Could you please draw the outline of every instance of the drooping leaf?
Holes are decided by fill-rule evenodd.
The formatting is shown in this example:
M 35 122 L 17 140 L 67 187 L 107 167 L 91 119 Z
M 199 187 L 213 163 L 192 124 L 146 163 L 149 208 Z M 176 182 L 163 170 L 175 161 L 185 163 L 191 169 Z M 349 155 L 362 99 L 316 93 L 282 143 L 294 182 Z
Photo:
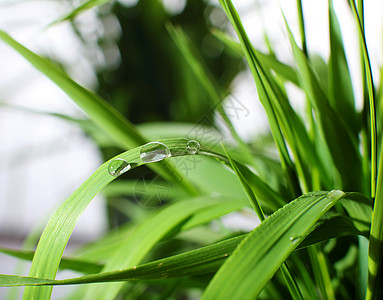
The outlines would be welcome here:
M 0 31 L 0 39 L 6 43 L 26 59 L 38 70 L 44 74 L 66 93 L 77 105 L 85 111 L 91 120 L 108 134 L 124 149 L 136 147 L 145 143 L 146 140 L 129 121 L 124 118 L 117 110 L 105 101 L 95 94 L 81 86 L 74 81 L 62 70 L 55 65 L 49 60 L 34 53 L 16 41 L 5 32 Z M 192 195 L 199 194 L 195 187 L 190 184 L 186 178 L 178 180 L 184 176 L 172 165 L 166 162 L 159 166 L 153 165 L 152 168 L 159 174 L 181 186 Z
M 308 233 L 317 220 L 322 216 L 340 199 L 346 194 L 340 191 L 332 191 L 330 192 L 319 192 L 305 195 L 291 202 L 270 216 L 248 235 L 237 248 L 216 274 L 206 290 L 202 299 L 252 299 L 256 298 L 266 284 L 272 277 L 275 272 L 289 255 L 300 243 Z
M 123 270 L 115 270 L 108 272 L 82 276 L 82 277 L 60 280 L 53 280 L 29 277 L 25 277 L 9 275 L 0 275 L 0 286 L 46 285 L 59 285 L 80 284 L 100 282 L 108 282 L 136 280 L 157 279 L 198 275 L 214 272 L 219 268 L 240 244 L 257 230 L 264 231 L 266 235 L 272 229 L 268 225 L 260 227 L 251 233 L 228 239 L 208 246 L 173 256 L 168 257 L 141 265 Z M 295 249 L 301 249 L 311 244 L 346 235 L 354 235 L 360 233 L 352 225 L 351 221 L 341 216 L 331 214 L 320 219 L 318 223 L 315 223 L 315 230 L 310 232 L 310 228 L 306 233 L 310 233 L 306 238 L 303 236 L 297 236 L 297 241 L 291 240 L 292 235 L 287 234 L 297 228 L 286 228 L 284 222 L 277 228 L 283 231 L 282 235 L 287 238 L 288 242 L 296 246 Z M 329 197 L 323 192 L 317 192 L 308 196 L 304 196 L 287 205 L 283 208 L 270 217 L 273 223 L 283 221 L 291 209 L 299 209 L 304 210 L 296 218 L 290 214 L 288 222 L 303 222 L 313 210 L 318 211 L 321 206 L 326 212 L 334 203 L 329 203 Z M 264 245 L 274 243 L 267 239 L 263 239 L 260 244 Z M 199 213 L 194 216 L 199 218 Z M 336 192 L 338 197 L 340 192 Z

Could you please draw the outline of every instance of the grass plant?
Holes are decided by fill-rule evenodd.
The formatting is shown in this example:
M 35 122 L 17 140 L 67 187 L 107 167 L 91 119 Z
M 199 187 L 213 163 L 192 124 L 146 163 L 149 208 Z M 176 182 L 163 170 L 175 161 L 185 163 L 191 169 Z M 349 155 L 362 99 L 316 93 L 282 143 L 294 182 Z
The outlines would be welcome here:
M 26 286 L 22 299 L 50 299 L 53 287 L 57 285 L 78 285 L 77 292 L 69 299 L 191 299 L 195 290 L 201 299 L 382 299 L 381 272 L 383 245 L 383 200 L 382 99 L 383 81 L 374 80 L 363 21 L 363 1 L 349 0 L 359 38 L 365 94 L 363 110 L 357 110 L 340 27 L 332 1 L 328 1 L 330 52 L 326 73 L 318 72 L 316 62 L 308 51 L 302 1 L 296 0 L 300 37 L 294 36 L 286 19 L 286 35 L 290 44 L 293 61 L 291 65 L 282 62 L 272 53 L 262 53 L 251 43 L 237 11 L 231 0 L 219 0 L 220 5 L 236 34 L 236 39 L 214 27 L 211 32 L 226 50 L 245 61 L 254 79 L 258 94 L 267 116 L 273 143 L 254 144 L 243 141 L 233 126 L 222 101 L 231 91 L 222 87 L 206 65 L 184 30 L 175 24 L 167 24 L 167 30 L 178 50 L 178 59 L 189 67 L 197 88 L 203 89 L 230 133 L 231 139 L 222 140 L 220 128 L 204 124 L 192 138 L 187 135 L 192 131 L 197 132 L 194 124 L 163 123 L 134 125 L 114 107 L 100 97 L 76 83 L 61 69 L 45 58 L 29 50 L 1 30 L 0 40 L 10 46 L 64 91 L 88 115 L 88 120 L 78 120 L 59 114 L 54 116 L 79 124 L 87 133 L 96 132 L 111 144 L 124 150 L 100 166 L 60 207 L 51 217 L 40 238 L 35 251 L 16 249 L 0 249 L 2 253 L 33 262 L 26 276 L 0 275 L 0 287 Z M 123 199 L 128 208 L 127 216 L 132 220 L 93 243 L 83 246 L 69 257 L 62 256 L 79 217 L 100 190 L 107 195 Z M 145 165 L 158 175 L 157 180 L 170 186 L 166 201 L 152 210 L 126 200 L 134 194 L 137 178 L 123 177 Z M 254 210 L 261 224 L 249 232 L 231 230 L 218 220 L 229 213 L 248 214 L 249 210 Z M 290 96 L 286 91 L 286 83 L 293 84 L 305 94 L 305 114 L 294 110 Z M 110 1 L 106 0 L 88 0 L 51 25 L 72 20 L 80 13 Z M 77 277 L 59 280 L 54 278 L 61 269 L 71 269 L 83 274 Z M 142 201 L 155 197 L 158 190 L 150 186 L 142 196 Z M 199 163 L 190 173 L 181 166 L 189 163 L 198 158 Z M 259 138 L 267 142 L 268 136 Z

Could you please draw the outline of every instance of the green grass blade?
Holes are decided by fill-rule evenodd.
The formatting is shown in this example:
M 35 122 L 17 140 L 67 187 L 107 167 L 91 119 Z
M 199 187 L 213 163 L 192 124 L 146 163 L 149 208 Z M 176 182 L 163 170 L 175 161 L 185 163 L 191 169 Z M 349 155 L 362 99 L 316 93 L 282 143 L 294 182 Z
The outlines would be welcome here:
M 231 166 L 240 182 L 248 197 L 251 205 L 252 206 L 261 222 L 265 219 L 265 216 L 256 196 L 248 183 L 246 179 L 241 172 L 234 161 L 232 159 L 224 145 L 221 142 L 221 146 L 223 147 L 225 154 L 229 161 Z
M 211 206 L 218 206 L 224 202 L 222 198 L 215 199 L 211 197 L 204 197 L 191 200 L 179 202 L 167 207 L 138 227 L 127 240 L 122 243 L 115 252 L 112 258 L 108 260 L 102 271 L 106 272 L 129 267 L 131 268 L 140 263 L 141 261 L 158 242 L 166 236 L 173 235 L 181 229 L 184 223 L 195 214 L 197 215 L 205 209 Z M 121 283 L 114 283 L 106 286 L 97 286 L 99 285 L 90 286 L 84 299 L 93 299 L 98 298 L 105 299 L 114 299 L 123 286 Z M 242 201 L 241 206 L 244 206 Z M 201 219 L 201 216 L 196 217 Z
M 353 220 L 356 228 L 361 231 L 370 231 L 370 228 L 372 216 L 372 204 L 370 199 L 365 198 L 362 194 L 356 193 L 349 193 L 347 199 L 342 200 L 341 204 L 348 214 Z
M 101 271 L 103 266 L 104 265 L 100 264 L 79 259 L 73 258 L 69 258 L 63 257 L 60 262 L 59 268 L 62 270 L 71 270 L 83 273 L 89 274 L 93 273 L 97 273 Z M 19 250 L 4 248 L 0 248 L 0 252 L 11 256 L 25 260 L 32 261 L 35 252 L 26 250 Z
M 274 211 L 283 206 L 286 202 L 283 198 L 283 194 L 279 193 L 268 185 L 267 183 L 263 181 L 261 177 L 257 175 L 249 169 L 246 165 L 242 164 L 235 160 L 236 165 L 245 178 L 247 182 L 258 196 L 260 201 L 264 207 L 266 207 Z M 230 167 L 230 164 L 227 158 L 222 153 L 214 152 L 209 149 L 201 149 L 200 153 L 207 155 L 212 156 L 220 160 Z M 206 172 L 209 170 L 203 170 L 201 165 L 201 174 Z M 231 176 L 229 180 L 236 180 L 235 176 Z M 243 190 L 241 189 L 239 190 L 235 190 L 236 195 Z M 221 173 L 224 172 L 225 168 L 221 168 Z M 230 186 L 230 191 L 232 188 L 232 183 Z M 199 176 L 203 176 L 202 174 Z M 241 188 L 241 184 L 239 187 Z
M 248 234 L 246 234 L 191 251 L 138 266 L 134 269 L 120 270 L 63 280 L 53 280 L 41 279 L 38 281 L 30 277 L 15 277 L 12 275 L 0 275 L 0 286 L 33 285 L 51 285 L 80 284 L 98 282 L 107 282 L 142 279 L 161 279 L 165 271 L 168 278 L 173 277 L 197 275 L 212 272 L 216 270 L 234 250 L 236 247 Z M 341 216 L 330 216 L 320 220 L 313 232 L 311 232 L 297 248 L 297 250 L 307 247 L 313 244 L 348 235 L 363 235 L 353 225 L 351 220 Z M 77 265 L 74 269 L 71 263 L 84 263 L 97 272 L 101 271 L 101 265 L 96 263 L 87 262 L 81 259 L 75 258 L 63 258 L 60 264 L 60 269 L 66 263 L 67 269 L 78 270 Z M 3 249 L 2 252 L 23 259 L 32 260 L 34 252 L 30 251 L 21 251 L 17 250 Z M 190 227 L 195 226 L 196 223 L 200 224 L 200 220 L 196 222 L 192 221 L 196 216 L 199 220 L 201 214 L 196 214 L 185 223 L 181 230 L 186 230 Z M 129 234 L 126 232 L 119 232 L 118 237 L 118 241 L 122 241 L 124 235 Z M 97 241 L 104 244 L 110 243 L 110 239 Z M 81 256 L 89 258 L 89 250 Z M 116 247 L 120 243 L 114 243 L 111 247 Z M 139 271 L 146 270 L 142 272 L 134 272 L 133 270 Z M 163 268 L 158 268 L 160 263 Z M 204 211 L 207 211 L 212 208 L 208 208 Z M 227 202 L 230 206 L 232 202 Z
M 226 259 L 249 234 L 246 234 L 194 250 L 141 265 L 133 268 L 83 276 L 82 277 L 60 280 L 53 280 L 29 277 L 24 277 L 9 275 L 0 275 L 0 286 L 49 285 L 84 284 L 86 283 L 124 281 L 129 280 L 161 279 L 166 275 L 167 278 L 175 277 L 196 275 L 208 273 L 216 271 Z M 340 237 L 346 235 L 354 235 L 361 234 L 353 226 L 351 221 L 341 216 L 332 216 L 323 218 L 315 225 L 316 229 L 298 245 L 297 249 L 301 249 L 314 243 L 318 243 L 333 238 Z M 185 224 L 191 223 L 189 219 Z M 108 243 L 106 240 L 102 243 Z M 198 214 L 192 217 L 197 217 Z
M 35 277 L 41 277 L 51 279 L 55 277 L 62 254 L 78 220 L 82 213 L 93 198 L 102 188 L 116 178 L 108 173 L 108 169 L 109 163 L 113 160 L 109 160 L 102 165 L 72 194 L 59 208 L 51 218 L 46 226 L 38 244 L 29 275 Z M 172 154 L 181 155 L 187 155 L 187 139 L 172 139 L 162 141 Z M 118 155 L 113 159 L 122 159 L 129 163 L 133 167 L 137 167 L 145 163 L 140 159 L 140 151 L 142 147 L 138 147 Z M 51 292 L 51 288 L 27 288 L 24 295 L 24 299 L 29 299 L 36 297 L 39 299 L 49 299 Z
M 354 0 L 349 0 L 357 25 L 360 44 L 364 63 L 365 77 L 367 81 L 368 97 L 369 102 L 370 120 L 370 128 L 371 136 L 370 134 L 371 152 L 371 197 L 375 198 L 376 187 L 377 169 L 377 143 L 376 120 L 376 105 L 374 85 L 372 72 L 371 68 L 371 64 L 368 52 L 365 34 L 364 33 L 364 27 L 362 23 L 363 17 L 363 13 L 359 14 L 356 8 Z
M 225 261 L 238 245 L 246 236 L 239 236 L 221 242 L 204 247 L 184 253 L 169 257 L 127 269 L 101 273 L 92 275 L 88 275 L 72 279 L 56 280 L 39 279 L 30 277 L 24 277 L 8 275 L 0 275 L 0 286 L 40 285 L 58 285 L 81 284 L 99 282 L 111 282 L 132 280 L 157 279 L 185 276 L 199 275 L 213 272 L 217 270 L 220 265 Z
M 272 55 L 265 54 L 261 52 L 253 47 L 253 51 L 255 52 L 257 57 L 264 62 L 266 66 L 276 72 L 280 76 L 284 79 L 291 82 L 297 86 L 299 86 L 299 80 L 297 75 L 297 71 L 292 67 L 279 61 Z M 244 53 L 242 49 L 240 44 L 234 40 L 225 33 L 216 29 L 212 30 L 212 34 L 216 37 L 239 56 L 244 56 Z
M 329 214 L 320 219 L 315 226 L 315 228 L 308 236 L 299 246 L 298 249 L 302 249 L 315 244 L 335 238 L 346 236 L 355 236 L 359 235 L 368 238 L 369 234 L 368 230 L 364 231 L 357 230 L 358 222 L 350 218 L 341 215 L 333 214 Z M 347 199 L 342 199 L 342 201 Z
M 319 85 L 318 80 L 311 68 L 307 59 L 303 52 L 299 49 L 285 19 L 285 22 L 296 63 L 298 67 L 304 90 L 314 109 L 315 113 L 320 125 L 320 130 L 323 134 L 334 163 L 342 177 L 342 185 L 345 190 L 350 191 L 364 191 L 365 187 L 365 182 L 363 182 L 361 160 L 359 150 L 357 144 L 357 138 L 350 133 L 330 105 L 328 100 Z
M 292 299 L 301 299 L 303 300 L 303 297 L 299 289 L 298 288 L 297 284 L 290 271 L 286 263 L 286 262 L 281 265 L 280 270 L 285 281 L 286 281 L 290 294 L 292 297 Z
M 84 12 L 95 7 L 100 6 L 109 2 L 111 2 L 114 0 L 85 0 L 73 9 L 68 13 L 61 17 L 57 20 L 51 23 L 49 26 L 53 26 L 54 25 L 65 21 L 72 20 L 79 15 Z
M 320 293 L 321 293 L 322 299 L 326 299 L 333 300 L 335 299 L 327 266 L 325 259 L 324 261 L 323 253 L 318 249 L 316 245 L 308 247 L 308 251 L 313 271 L 315 279 L 318 285 Z
M 328 193 L 322 192 L 303 196 L 291 202 L 276 212 L 266 220 L 244 239 L 230 257 L 220 269 L 210 283 L 204 294 L 202 299 L 254 299 L 260 292 L 276 271 L 293 250 L 297 247 L 303 237 L 305 237 L 317 220 L 327 211 L 340 199 L 346 194 L 340 191 L 332 191 Z
M 297 7 L 299 26 L 300 34 L 302 42 L 302 50 L 306 57 L 308 57 L 308 52 L 306 40 L 305 28 L 303 12 L 302 6 L 302 2 L 301 0 L 297 0 L 296 3 L 297 3 Z
M 382 258 L 383 252 L 383 152 L 381 149 L 380 157 L 379 172 L 378 176 L 376 196 L 373 208 L 371 225 L 370 236 L 368 251 L 368 277 L 366 297 L 367 300 L 373 299 L 377 289 L 377 287 L 381 286 L 378 280 L 378 276 L 382 276 L 381 267 Z M 382 146 L 383 148 L 383 141 Z
M 332 1 L 329 1 L 329 25 L 330 47 L 330 57 L 328 66 L 329 70 L 329 98 L 330 104 L 355 135 L 357 135 L 360 129 L 361 124 L 357 121 L 358 119 L 355 108 L 355 103 L 352 84 L 350 75 L 346 59 L 341 32 L 338 20 L 334 11 Z
M 172 26 L 171 24 L 167 24 L 167 29 L 170 35 L 185 59 L 198 80 L 208 94 L 213 106 L 216 107 L 227 126 L 232 136 L 238 143 L 240 148 L 243 152 L 244 156 L 248 163 L 253 164 L 253 157 L 247 145 L 242 140 L 234 128 L 222 105 L 222 102 L 226 95 L 225 93 L 215 80 L 211 73 L 209 71 L 207 67 L 203 64 L 202 60 L 198 55 L 188 38 L 181 28 Z
M 50 61 L 32 52 L 20 44 L 3 31 L 0 31 L 0 39 L 14 49 L 34 66 L 38 70 L 44 74 L 66 93 L 78 106 L 84 110 L 92 121 L 114 139 L 124 149 L 136 147 L 147 142 L 131 123 L 127 120 L 113 107 L 96 95 L 73 81 L 64 71 L 60 69 Z M 188 192 L 193 195 L 200 194 L 179 171 L 166 161 L 165 163 L 160 166 L 152 166 L 157 173 L 174 182 L 181 185 Z
M 221 142 L 221 146 L 223 147 L 225 154 L 229 161 L 231 166 L 245 191 L 249 199 L 252 206 L 261 222 L 265 220 L 265 216 L 256 196 L 254 192 L 244 176 L 239 169 L 236 164 L 232 159 L 224 145 Z M 281 270 L 293 299 L 302 299 L 302 296 L 296 283 L 291 275 L 289 270 L 285 264 L 282 264 Z
M 121 116 L 117 110 L 104 101 L 96 95 L 79 85 L 68 77 L 66 73 L 55 65 L 49 60 L 39 56 L 29 50 L 17 42 L 4 32 L 0 30 L 0 39 L 10 46 L 32 64 L 35 68 L 43 73 L 64 91 L 69 97 L 73 99 L 78 106 L 82 108 L 95 123 L 113 136 L 119 144 L 127 148 L 135 147 L 146 142 L 137 131 L 134 126 Z
M 286 143 L 281 131 L 281 125 L 277 118 L 275 109 L 268 93 L 271 88 L 267 89 L 265 85 L 264 79 L 260 73 L 264 71 L 260 67 L 258 60 L 253 50 L 253 48 L 243 26 L 238 14 L 230 0 L 221 0 L 220 3 L 227 15 L 238 36 L 250 69 L 256 83 L 259 98 L 267 114 L 271 131 L 280 155 L 282 166 L 285 171 L 289 186 L 292 195 L 300 195 L 301 193 L 299 184 L 296 173 L 295 167 L 287 149 Z

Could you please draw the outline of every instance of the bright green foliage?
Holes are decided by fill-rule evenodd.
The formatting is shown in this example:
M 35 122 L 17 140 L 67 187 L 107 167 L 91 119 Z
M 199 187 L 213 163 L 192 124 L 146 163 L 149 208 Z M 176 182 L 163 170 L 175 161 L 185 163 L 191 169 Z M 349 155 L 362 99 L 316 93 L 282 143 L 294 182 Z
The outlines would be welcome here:
M 381 127 L 383 84 L 374 85 L 363 21 L 363 1 L 349 1 L 358 30 L 366 88 L 363 110 L 357 110 L 339 22 L 331 0 L 328 1 L 330 49 L 330 57 L 328 63 L 308 51 L 301 0 L 297 1 L 300 38 L 294 36 L 286 19 L 286 36 L 292 50 L 293 66 L 278 61 L 269 42 L 270 53 L 262 53 L 250 41 L 236 8 L 230 0 L 220 0 L 221 7 L 237 36 L 238 42 L 220 29 L 212 28 L 212 39 L 234 57 L 245 60 L 256 84 L 259 100 L 265 109 L 271 132 L 246 143 L 238 133 L 222 101 L 230 94 L 229 88 L 209 69 L 187 29 L 168 23 L 166 27 L 178 64 L 185 79 L 185 99 L 192 97 L 191 90 L 202 90 L 208 97 L 213 112 L 221 116 L 231 139 L 224 140 L 221 128 L 212 123 L 196 124 L 185 122 L 150 121 L 134 125 L 109 103 L 75 82 L 62 70 L 47 59 L 32 52 L 1 30 L 0 38 L 60 87 L 87 115 L 89 119 L 80 120 L 61 114 L 49 115 L 78 124 L 101 149 L 131 149 L 107 160 L 57 209 L 46 226 L 35 251 L 0 248 L 1 253 L 32 262 L 28 276 L 0 275 L 0 286 L 9 287 L 25 286 L 24 299 L 50 299 L 53 285 L 78 285 L 76 295 L 82 299 L 177 299 L 190 296 L 196 290 L 203 299 L 380 299 L 383 293 L 380 285 L 383 245 L 383 151 L 376 145 L 383 141 Z M 123 223 L 92 244 L 85 245 L 67 257 L 62 256 L 79 218 L 97 193 L 102 191 L 108 199 L 108 210 L 115 209 L 123 216 Z M 220 218 L 231 213 L 258 218 L 261 224 L 251 230 L 233 230 Z M 305 94 L 306 115 L 293 109 L 292 100 L 286 90 L 286 83 L 291 83 Z M 88 0 L 52 24 L 74 19 L 79 14 L 108 0 Z M 55 280 L 57 273 L 65 268 L 84 274 L 74 278 Z M 151 184 L 140 181 L 137 171 L 149 167 L 161 177 L 151 173 Z M 168 188 L 162 202 L 149 209 L 144 205 L 158 198 L 159 186 Z M 141 190 L 139 201 L 133 202 L 137 190 Z M 190 133 L 203 132 L 200 136 L 189 137 Z M 29 108 L 30 113 L 40 113 Z M 301 47 L 295 40 L 302 40 Z

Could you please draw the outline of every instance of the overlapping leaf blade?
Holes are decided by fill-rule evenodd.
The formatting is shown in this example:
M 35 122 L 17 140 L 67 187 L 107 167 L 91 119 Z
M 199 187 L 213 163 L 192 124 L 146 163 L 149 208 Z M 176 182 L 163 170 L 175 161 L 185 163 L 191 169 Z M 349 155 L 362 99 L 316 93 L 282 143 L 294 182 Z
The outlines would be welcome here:
M 339 23 L 333 8 L 332 1 L 329 1 L 329 18 L 330 40 L 330 54 L 331 54 L 329 62 L 329 98 L 330 104 L 351 130 L 354 135 L 358 134 L 360 125 L 358 119 L 355 108 L 355 103 L 352 85 L 349 71 L 344 50 L 342 36 L 340 30 Z
M 102 165 L 70 196 L 59 208 L 51 218 L 44 231 L 39 241 L 30 271 L 30 276 L 51 279 L 55 278 L 63 252 L 76 224 L 82 213 L 93 198 L 100 190 L 115 178 L 109 174 L 108 170 L 109 160 Z M 131 255 L 121 258 L 126 258 L 126 264 L 134 263 L 138 263 L 142 257 L 152 247 L 154 242 L 159 240 L 172 229 L 178 226 L 199 209 L 205 208 L 211 204 L 205 200 L 193 206 L 190 202 L 182 202 L 177 205 L 183 206 L 183 212 L 176 217 L 177 213 L 173 211 L 170 215 L 164 212 L 165 216 L 160 216 L 167 225 L 159 228 L 150 223 L 146 227 L 143 225 L 140 230 L 136 231 L 136 235 L 130 238 L 128 247 L 133 247 Z M 124 159 L 132 165 L 136 167 L 144 163 L 140 158 L 140 154 L 141 146 L 123 153 L 112 159 Z M 42 299 L 49 299 L 51 292 L 51 288 L 47 287 L 37 288 L 27 288 L 24 295 L 25 299 L 35 298 Z M 184 139 L 161 140 L 170 150 L 179 153 L 181 148 L 185 150 L 183 155 L 187 155 L 186 147 L 188 140 Z M 142 247 L 136 247 L 134 239 L 141 240 L 146 235 L 153 237 L 152 234 L 158 238 L 144 239 L 147 243 L 142 244 Z M 113 267 L 120 262 L 121 257 L 110 263 Z M 211 200 L 217 205 L 218 200 Z M 237 202 L 240 206 L 244 204 Z
M 292 49 L 302 82 L 302 86 L 314 109 L 315 113 L 320 125 L 320 130 L 323 134 L 326 140 L 327 145 L 332 156 L 333 163 L 337 168 L 342 177 L 342 183 L 345 190 L 350 191 L 365 191 L 365 183 L 362 179 L 362 170 L 360 154 L 357 145 L 357 141 L 358 137 L 352 135 L 350 131 L 345 127 L 341 119 L 331 107 L 327 98 L 319 85 L 318 80 L 311 68 L 309 63 L 305 55 L 298 47 L 286 22 L 288 32 Z
M 0 31 L 0 39 L 10 46 L 26 59 L 38 70 L 44 74 L 66 93 L 75 103 L 87 113 L 89 117 L 94 123 L 105 131 L 109 135 L 124 149 L 136 147 L 145 143 L 146 140 L 129 121 L 124 118 L 117 110 L 105 101 L 95 94 L 81 86 L 74 81 L 62 70 L 55 65 L 49 60 L 34 53 L 16 41 L 5 32 Z M 197 195 L 198 191 L 183 176 L 172 164 L 166 162 L 159 166 L 154 165 L 150 166 L 159 174 L 181 186 L 191 194 Z
M 263 288 L 283 262 L 298 245 L 307 234 L 318 219 L 336 203 L 340 199 L 346 194 L 340 191 L 332 191 L 330 192 L 320 192 L 303 196 L 291 202 L 268 218 L 258 227 L 243 240 L 230 257 L 220 269 L 210 283 L 202 299 L 253 299 L 260 293 Z

